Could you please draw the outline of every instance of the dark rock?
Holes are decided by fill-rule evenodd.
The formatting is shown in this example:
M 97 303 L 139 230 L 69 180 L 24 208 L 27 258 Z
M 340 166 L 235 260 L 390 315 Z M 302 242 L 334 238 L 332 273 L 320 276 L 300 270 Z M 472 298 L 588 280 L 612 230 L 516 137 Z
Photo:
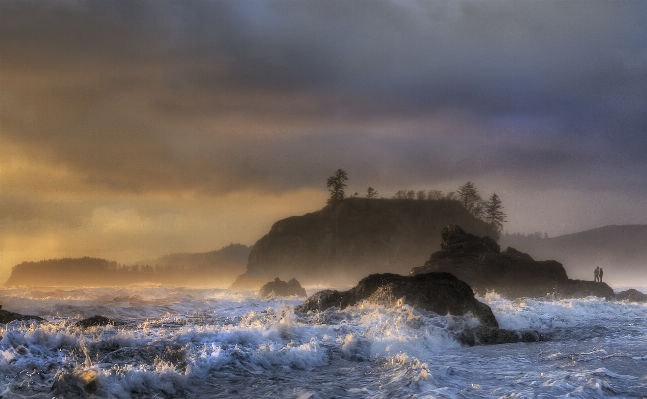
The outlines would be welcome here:
M 488 327 L 498 328 L 498 324 L 490 308 L 474 298 L 473 292 L 469 285 L 449 273 L 429 273 L 412 276 L 404 276 L 392 274 L 373 274 L 361 280 L 358 285 L 348 291 L 342 292 L 330 290 L 325 290 L 311 296 L 300 306 L 296 310 L 301 312 L 320 311 L 332 307 L 343 308 L 354 305 L 363 300 L 368 300 L 380 303 L 391 304 L 400 299 L 405 303 L 415 308 L 428 310 L 441 315 L 463 315 L 470 312 Z
M 87 328 L 97 326 L 115 325 L 119 325 L 120 323 L 112 319 L 100 315 L 97 315 L 87 318 L 75 323 L 75 326 L 83 328 Z
M 479 345 L 504 344 L 508 343 L 531 342 L 537 342 L 546 340 L 546 337 L 533 330 L 518 331 L 496 328 L 485 326 L 478 326 L 480 327 L 464 330 L 456 337 L 462 344 L 470 346 Z
M 97 379 L 99 374 L 94 370 L 84 370 L 82 371 L 69 372 L 58 375 L 53 384 L 51 390 L 56 397 L 69 398 L 87 398 L 88 396 L 97 392 L 99 387 Z
M 29 315 L 24 315 L 4 310 L 2 310 L 2 306 L 0 304 L 0 324 L 7 324 L 15 320 L 24 321 L 30 320 L 41 321 L 45 321 L 41 317 Z
M 647 294 L 642 293 L 634 289 L 630 289 L 621 292 L 615 295 L 616 300 L 624 300 L 632 302 L 647 302 Z
M 543 297 L 547 295 L 556 295 L 560 297 L 574 297 L 597 296 L 607 298 L 613 297 L 613 291 L 607 284 L 569 279 L 563 266 L 558 262 L 552 260 L 544 261 L 536 261 L 529 255 L 512 248 L 499 252 L 499 246 L 489 237 L 480 237 L 467 233 L 454 224 L 443 228 L 442 235 L 441 251 L 433 253 L 425 265 L 411 270 L 411 275 L 433 272 L 448 272 L 469 284 L 475 291 L 483 294 L 491 290 L 509 298 L 530 297 Z
M 283 281 L 276 277 L 273 281 L 269 282 L 261 287 L 259 294 L 261 297 L 266 298 L 272 296 L 280 296 L 284 297 L 296 295 L 305 297 L 307 295 L 305 290 L 296 279 L 293 278 L 287 282 Z
M 363 300 L 390 305 L 401 299 L 405 303 L 415 308 L 428 310 L 441 315 L 464 315 L 469 312 L 480 320 L 480 326 L 473 328 L 468 328 L 453 332 L 456 339 L 464 345 L 482 345 L 523 342 L 536 342 L 546 339 L 536 331 L 516 331 L 500 329 L 490 307 L 476 300 L 470 286 L 448 273 L 429 273 L 412 276 L 403 276 L 391 274 L 379 274 L 371 275 L 359 282 L 357 286 L 348 291 L 325 290 L 311 296 L 300 306 L 294 309 L 298 312 L 320 311 L 333 307 L 343 308 L 354 305 Z
M 284 279 L 294 277 L 304 284 L 325 282 L 331 285 L 345 284 L 349 281 L 356 281 L 370 274 L 379 273 L 394 273 L 407 274 L 412 265 L 421 265 L 427 260 L 429 255 L 440 243 L 440 231 L 449 223 L 459 224 L 472 233 L 494 236 L 498 233 L 489 225 L 470 214 L 458 201 L 450 200 L 421 201 L 385 199 L 348 198 L 315 212 L 300 216 L 294 216 L 276 222 L 268 233 L 255 243 L 249 255 L 246 273 L 240 276 L 232 285 L 232 289 L 258 289 L 261 285 L 277 276 Z

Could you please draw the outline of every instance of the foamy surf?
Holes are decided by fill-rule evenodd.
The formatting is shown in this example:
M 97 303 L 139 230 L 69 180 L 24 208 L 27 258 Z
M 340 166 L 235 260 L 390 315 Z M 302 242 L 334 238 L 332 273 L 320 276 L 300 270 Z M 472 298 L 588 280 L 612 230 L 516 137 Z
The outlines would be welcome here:
M 304 300 L 295 297 L 263 300 L 252 292 L 238 293 L 232 291 L 153 286 L 136 286 L 123 288 L 43 289 L 2 289 L 0 303 L 12 311 L 44 317 L 47 323 L 11 323 L 0 330 L 0 397 L 7 398 L 95 397 L 99 398 L 202 397 L 370 398 L 524 398 L 547 397 L 620 398 L 647 396 L 647 324 L 647 305 L 589 298 L 572 300 L 507 300 L 493 293 L 479 299 L 490 305 L 503 329 L 536 329 L 554 338 L 548 342 L 472 347 L 461 347 L 453 337 L 455 332 L 479 322 L 471 317 L 440 316 L 399 304 L 389 308 L 368 302 L 342 310 L 334 309 L 319 313 L 296 314 L 293 308 Z M 96 314 L 123 321 L 124 325 L 78 329 L 73 323 Z

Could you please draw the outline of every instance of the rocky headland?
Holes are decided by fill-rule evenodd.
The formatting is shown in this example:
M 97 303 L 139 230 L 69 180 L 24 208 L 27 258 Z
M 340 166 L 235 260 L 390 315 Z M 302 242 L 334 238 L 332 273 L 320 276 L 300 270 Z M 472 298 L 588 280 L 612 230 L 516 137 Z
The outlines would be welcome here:
M 246 272 L 238 278 L 231 288 L 238 289 L 258 289 L 261 285 L 277 276 L 283 279 L 295 277 L 302 283 L 311 284 L 325 283 L 332 284 L 356 281 L 372 273 L 394 273 L 407 274 L 412 265 L 422 264 L 440 243 L 440 231 L 449 223 L 459 224 L 473 234 L 494 236 L 498 234 L 492 227 L 470 214 L 457 200 L 427 200 L 423 201 L 387 199 L 347 198 L 342 201 L 329 205 L 318 211 L 301 216 L 290 217 L 276 222 L 268 233 L 255 243 L 249 255 Z
M 566 298 L 575 297 L 597 296 L 609 299 L 614 297 L 613 291 L 606 283 L 569 279 L 561 263 L 553 260 L 536 261 L 529 255 L 511 248 L 501 251 L 495 240 L 487 236 L 481 237 L 468 233 L 456 225 L 448 225 L 442 231 L 441 250 L 433 253 L 430 258 L 423 266 L 412 269 L 410 275 L 418 275 L 433 272 L 448 272 L 470 285 L 475 292 L 483 294 L 489 291 L 494 291 L 508 298 L 557 296 Z

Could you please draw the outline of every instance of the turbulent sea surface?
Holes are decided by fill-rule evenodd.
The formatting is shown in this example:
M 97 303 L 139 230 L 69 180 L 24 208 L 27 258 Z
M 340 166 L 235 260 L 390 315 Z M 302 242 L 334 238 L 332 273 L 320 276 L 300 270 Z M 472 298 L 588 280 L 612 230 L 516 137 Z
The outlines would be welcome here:
M 571 300 L 506 300 L 493 293 L 478 299 L 490 305 L 503 329 L 536 329 L 551 339 L 545 342 L 466 347 L 459 345 L 452 336 L 465 326 L 477 323 L 474 318 L 435 315 L 398 304 L 389 307 L 368 303 L 343 310 L 331 310 L 316 314 L 295 314 L 294 307 L 304 300 L 296 298 L 262 300 L 252 292 L 238 293 L 226 290 L 149 286 L 133 286 L 122 288 L 24 288 L 0 290 L 0 302 L 5 310 L 44 317 L 48 322 L 14 322 L 0 326 L 0 398 L 63 398 L 86 397 L 109 398 L 218 398 L 230 397 L 273 398 L 637 398 L 647 397 L 647 305 L 591 298 Z M 73 323 L 96 314 L 126 322 L 122 325 L 79 329 Z M 318 291 L 311 287 L 308 294 Z

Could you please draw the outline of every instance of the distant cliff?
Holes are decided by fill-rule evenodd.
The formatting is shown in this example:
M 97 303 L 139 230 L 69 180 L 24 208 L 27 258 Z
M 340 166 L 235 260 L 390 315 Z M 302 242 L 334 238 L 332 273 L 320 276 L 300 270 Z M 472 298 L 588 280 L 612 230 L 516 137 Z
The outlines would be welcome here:
M 167 255 L 160 258 L 143 261 L 133 265 L 120 265 L 116 262 L 103 259 L 86 257 L 78 258 L 49 259 L 36 262 L 24 262 L 13 267 L 11 275 L 5 285 L 10 286 L 26 285 L 39 286 L 108 286 L 138 283 L 158 283 L 162 284 L 204 286 L 226 287 L 244 270 L 250 248 L 240 244 L 232 244 L 219 250 L 203 253 L 184 253 Z
M 529 254 L 536 259 L 560 259 L 569 274 L 584 279 L 593 279 L 593 271 L 597 265 L 605 269 L 604 281 L 610 281 L 616 284 L 635 284 L 636 280 L 647 281 L 647 225 L 610 225 L 576 233 L 548 238 L 538 234 L 528 235 L 510 234 L 502 236 L 500 242 L 502 247 L 511 246 Z
M 237 279 L 232 288 L 255 288 L 276 277 L 284 279 L 296 278 L 303 283 L 353 283 L 372 273 L 394 273 L 407 274 L 412 266 L 424 264 L 430 253 L 439 246 L 441 229 L 448 224 L 459 224 L 472 234 L 497 236 L 497 232 L 484 222 L 473 217 L 457 200 L 411 200 L 348 198 L 338 203 L 326 206 L 319 211 L 278 221 L 272 226 L 271 230 L 252 247 L 247 265 L 247 271 Z

